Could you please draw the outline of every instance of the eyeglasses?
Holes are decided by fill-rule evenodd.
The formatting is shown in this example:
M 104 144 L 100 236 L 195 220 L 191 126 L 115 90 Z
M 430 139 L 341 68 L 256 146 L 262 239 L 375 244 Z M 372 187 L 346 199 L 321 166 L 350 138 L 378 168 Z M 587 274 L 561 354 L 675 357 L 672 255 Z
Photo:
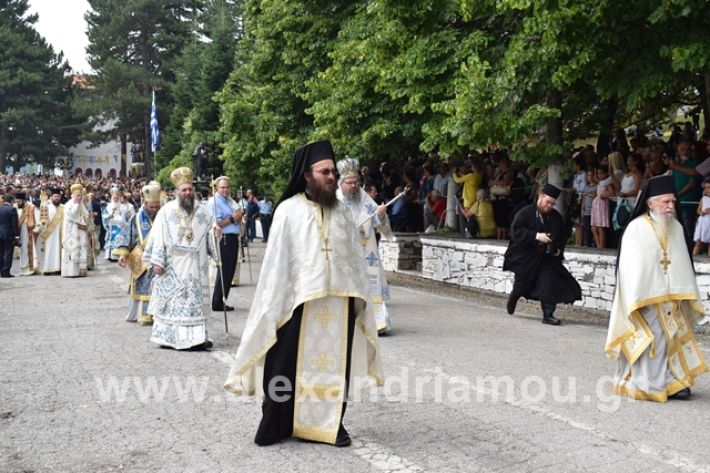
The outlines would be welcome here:
M 329 175 L 337 176 L 337 170 L 334 168 L 329 168 L 331 169 L 313 170 L 309 171 L 313 173 L 318 173 L 324 176 L 331 176 Z

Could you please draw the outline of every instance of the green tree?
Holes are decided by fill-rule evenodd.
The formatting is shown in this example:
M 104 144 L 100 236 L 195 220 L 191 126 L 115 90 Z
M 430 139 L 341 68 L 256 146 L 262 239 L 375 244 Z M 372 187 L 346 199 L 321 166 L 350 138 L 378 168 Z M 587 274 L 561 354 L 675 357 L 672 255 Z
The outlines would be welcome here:
M 28 157 L 49 165 L 52 158 L 71 145 L 80 131 L 80 126 L 72 120 L 72 78 L 68 75 L 69 67 L 60 54 L 56 54 L 34 28 L 38 15 L 27 15 L 28 0 L 0 0 L 0 170 L 5 171 L 7 154 L 16 155 L 23 160 Z
M 122 154 L 126 155 L 126 143 L 129 138 L 133 141 L 145 143 L 145 173 L 152 176 L 152 158 L 150 148 L 150 132 L 149 128 L 151 92 L 156 91 L 160 126 L 165 127 L 170 121 L 171 102 L 170 89 L 175 80 L 174 71 L 176 59 L 195 33 L 194 22 L 202 7 L 202 0 L 179 2 L 168 0 L 128 0 L 121 2 L 109 0 L 89 0 L 91 10 L 85 15 L 88 25 L 89 45 L 87 49 L 89 62 L 96 73 L 92 80 L 95 93 L 92 100 L 93 117 L 97 123 L 111 124 L 112 128 L 103 134 L 111 138 L 120 137 L 122 144 Z M 121 166 L 125 172 L 125 161 Z
M 237 46 L 241 38 L 241 1 L 212 0 L 206 7 L 201 20 L 202 27 L 201 34 L 202 40 L 196 39 L 186 47 L 178 62 L 176 70 L 176 83 L 172 90 L 175 105 L 169 126 L 165 133 L 165 140 L 158 154 L 159 167 L 166 167 L 159 175 L 160 179 L 166 183 L 170 170 L 181 165 L 191 165 L 191 156 L 196 147 L 203 142 L 209 149 L 210 155 L 208 174 L 218 175 L 222 173 L 222 163 L 218 158 L 221 153 L 222 138 L 220 132 L 219 107 L 215 99 L 215 93 L 221 90 L 234 67 L 234 59 Z
M 236 182 L 252 185 L 273 195 L 282 189 L 290 171 L 293 152 L 301 145 L 314 138 L 313 118 L 305 111 L 308 107 L 306 82 L 325 69 L 331 63 L 328 56 L 342 21 L 354 12 L 354 2 L 323 0 L 277 0 L 266 2 L 247 0 L 244 4 L 244 38 L 237 53 L 235 69 L 218 97 L 221 108 L 221 132 L 225 138 L 223 154 L 226 172 L 236 178 Z

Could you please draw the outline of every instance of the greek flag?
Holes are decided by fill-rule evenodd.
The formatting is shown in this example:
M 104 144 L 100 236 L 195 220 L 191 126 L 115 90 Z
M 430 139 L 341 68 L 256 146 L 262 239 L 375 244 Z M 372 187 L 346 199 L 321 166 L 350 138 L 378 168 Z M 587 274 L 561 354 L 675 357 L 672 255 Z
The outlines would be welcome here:
M 151 114 L 150 119 L 151 141 L 151 149 L 154 154 L 157 149 L 160 139 L 160 133 L 158 124 L 157 111 L 155 100 L 155 92 L 153 91 L 152 97 Z

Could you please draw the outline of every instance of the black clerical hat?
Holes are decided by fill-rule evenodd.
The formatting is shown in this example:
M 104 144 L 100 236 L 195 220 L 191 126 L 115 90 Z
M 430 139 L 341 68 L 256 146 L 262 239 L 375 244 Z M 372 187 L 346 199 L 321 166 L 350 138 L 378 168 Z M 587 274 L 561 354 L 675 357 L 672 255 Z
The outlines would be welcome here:
M 645 186 L 647 195 L 646 195 L 644 200 L 660 195 L 669 194 L 675 194 L 675 185 L 673 176 L 667 175 L 663 175 L 649 178 Z
M 556 199 L 560 196 L 561 190 L 555 186 L 550 184 L 545 184 L 542 190 L 542 193 L 546 195 L 555 199 Z
M 58 188 L 52 188 L 50 191 L 50 195 L 59 194 L 63 194 L 63 193 L 62 189 Z
M 303 176 L 305 172 L 309 170 L 312 165 L 320 161 L 328 159 L 335 160 L 333 149 L 331 144 L 328 140 L 323 140 L 307 144 L 295 152 L 293 161 L 292 172 L 289 183 L 286 189 L 279 200 L 279 204 L 292 196 L 305 191 L 305 180 Z
M 643 183 L 640 194 L 638 196 L 635 207 L 632 212 L 629 221 L 645 213 L 649 210 L 647 203 L 647 200 L 652 197 L 667 194 L 675 194 L 675 188 L 673 176 L 667 175 L 662 175 L 650 178 Z
M 26 194 L 22 192 L 19 192 L 15 194 L 15 199 L 20 200 L 26 200 Z

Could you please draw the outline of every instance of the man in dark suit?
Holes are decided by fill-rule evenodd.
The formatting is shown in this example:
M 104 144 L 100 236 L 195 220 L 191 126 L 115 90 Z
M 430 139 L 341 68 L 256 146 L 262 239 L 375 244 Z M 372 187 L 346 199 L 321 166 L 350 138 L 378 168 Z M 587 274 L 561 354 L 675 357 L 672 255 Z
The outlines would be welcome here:
M 16 209 L 12 206 L 13 196 L 9 194 L 5 194 L 2 199 L 2 205 L 0 205 L 0 277 L 5 278 L 13 277 L 10 273 L 13 261 L 13 251 L 15 243 L 19 241 L 19 232 L 18 215 Z

